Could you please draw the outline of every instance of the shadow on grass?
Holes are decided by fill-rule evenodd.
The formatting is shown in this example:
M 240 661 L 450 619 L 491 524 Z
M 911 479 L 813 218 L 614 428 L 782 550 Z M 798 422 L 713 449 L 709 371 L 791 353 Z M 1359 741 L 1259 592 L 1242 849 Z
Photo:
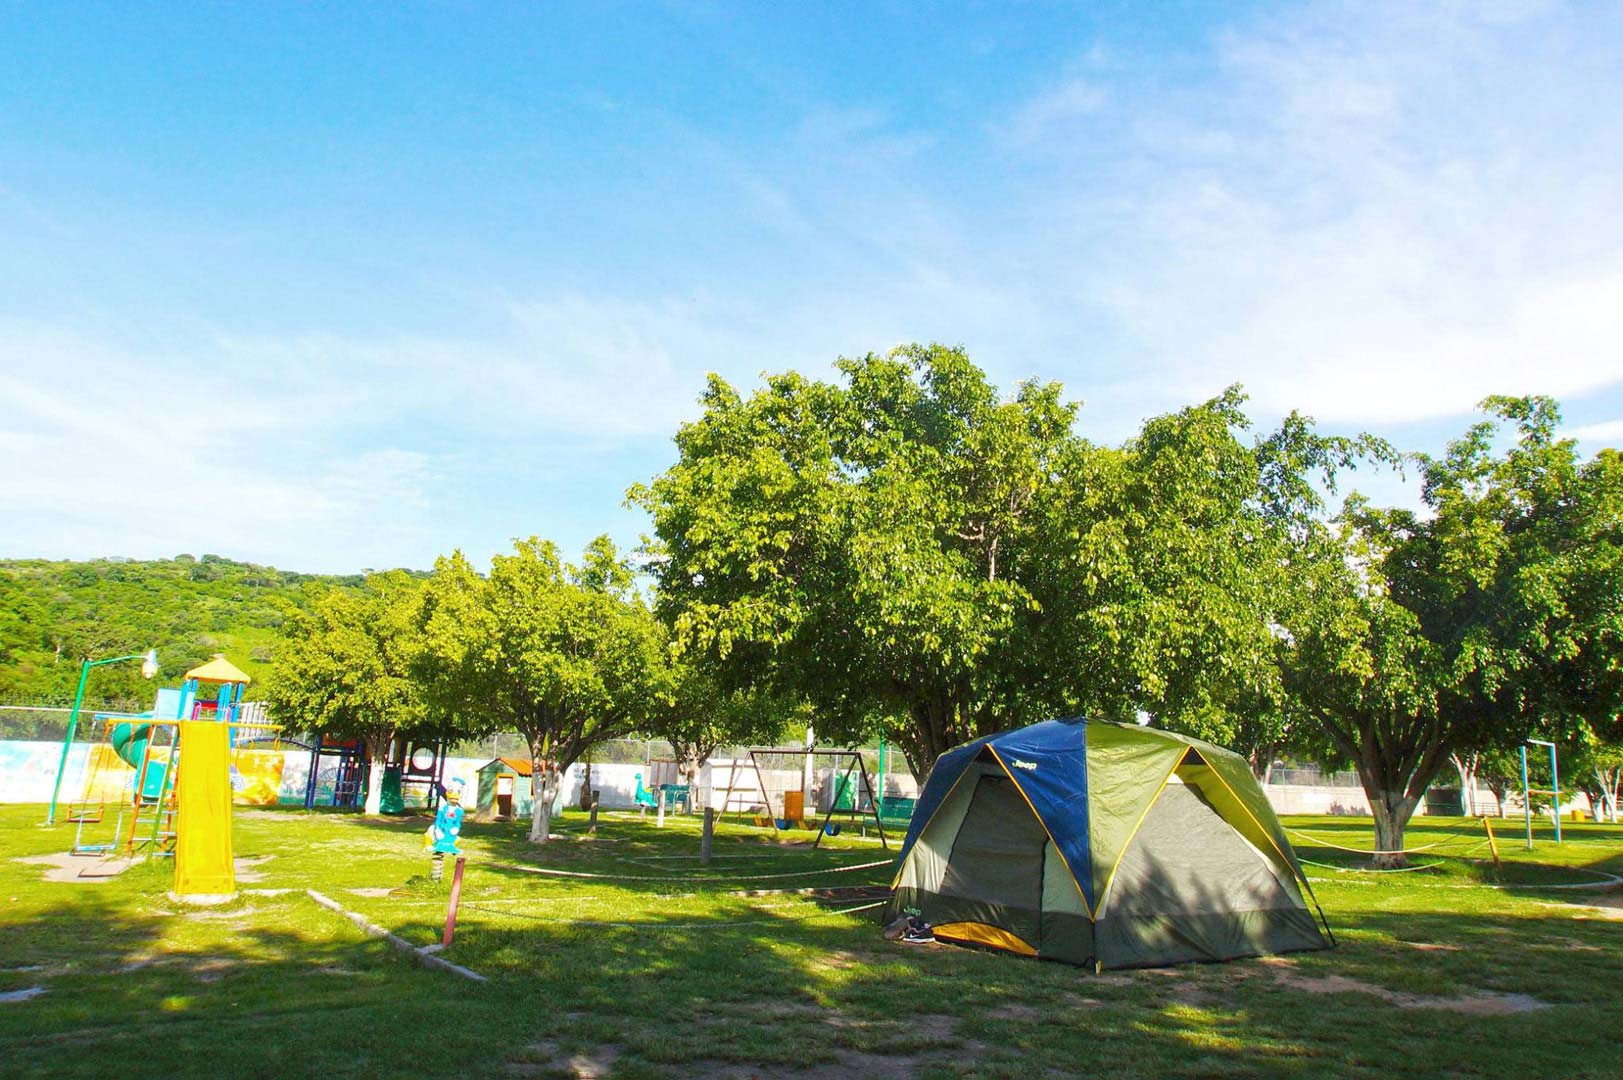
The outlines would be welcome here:
M 420 970 L 298 893 L 276 898 L 243 897 L 219 909 L 181 910 L 162 901 L 165 874 L 156 872 L 114 885 L 63 888 L 50 894 L 48 907 L 0 923 L 0 990 L 36 986 L 45 992 L 24 1001 L 0 1003 L 0 1074 L 7 1076 L 211 1076 L 376 1075 L 381 1072 L 454 1073 L 474 1040 L 418 1041 L 406 1032 L 475 1028 L 492 1003 L 437 974 Z
M 552 1007 L 541 1035 L 565 1052 L 590 1056 L 612 1046 L 626 1075 L 724 1074 L 770 1076 L 817 1064 L 847 1075 L 1071 1075 L 1078 1071 L 1119 1076 L 1302 1075 L 1390 1076 L 1501 1075 L 1507 1059 L 1525 1076 L 1615 1075 L 1623 1063 L 1609 1027 L 1621 1000 L 1608 975 L 1616 958 L 1608 927 L 1504 916 L 1448 915 L 1421 917 L 1375 913 L 1346 921 L 1342 949 L 1278 959 L 1092 975 L 1083 969 L 964 949 L 883 943 L 874 927 L 853 922 L 782 919 L 767 927 L 691 926 L 692 919 L 655 917 L 640 928 L 483 926 L 458 939 L 456 958 L 512 986 L 544 994 Z M 1532 995 L 1555 1006 L 1522 1014 L 1472 1015 L 1425 1001 L 1411 1008 L 1356 989 L 1356 983 L 1440 1001 L 1489 992 Z M 1318 984 L 1331 974 L 1355 983 Z M 1418 950 L 1411 942 L 1448 948 Z

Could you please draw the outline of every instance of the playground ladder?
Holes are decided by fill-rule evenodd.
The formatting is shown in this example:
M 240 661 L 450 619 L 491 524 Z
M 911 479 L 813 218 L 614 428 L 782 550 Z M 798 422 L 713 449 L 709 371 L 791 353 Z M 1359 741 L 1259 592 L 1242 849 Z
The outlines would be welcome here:
M 137 847 L 153 845 L 157 854 L 172 854 L 175 841 L 174 820 L 177 811 L 173 793 L 168 793 L 161 800 L 142 798 L 137 801 L 128 840 L 128 849 L 132 854 Z M 153 810 L 151 828 L 145 838 L 138 838 L 143 809 Z

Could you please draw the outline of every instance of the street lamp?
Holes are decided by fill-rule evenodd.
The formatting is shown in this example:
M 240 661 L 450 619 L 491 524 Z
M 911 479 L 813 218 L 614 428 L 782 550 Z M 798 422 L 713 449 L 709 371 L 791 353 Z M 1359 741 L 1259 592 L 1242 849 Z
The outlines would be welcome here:
M 86 660 L 82 662 L 81 674 L 69 720 L 48 813 L 47 825 L 53 824 L 66 764 L 76 730 L 89 673 L 92 668 L 109 664 L 133 660 L 141 660 L 141 672 L 144 678 L 151 680 L 158 672 L 157 650 L 152 649 L 143 654 L 133 654 L 98 660 Z

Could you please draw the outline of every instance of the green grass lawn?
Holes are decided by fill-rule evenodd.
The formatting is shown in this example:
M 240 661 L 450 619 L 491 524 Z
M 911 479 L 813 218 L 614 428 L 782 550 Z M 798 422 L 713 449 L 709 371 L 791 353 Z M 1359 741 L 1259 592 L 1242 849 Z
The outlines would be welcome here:
M 490 978 L 482 985 L 424 967 L 307 898 L 311 887 L 418 944 L 439 939 L 448 889 L 426 883 L 420 819 L 382 822 L 335 814 L 238 810 L 235 853 L 253 864 L 238 885 L 249 892 L 227 907 L 190 911 L 165 899 L 171 867 L 155 860 L 98 884 L 44 881 L 42 866 L 13 860 L 65 850 L 72 826 L 42 829 L 43 807 L 0 808 L 0 1075 L 441 1075 L 789 1077 L 818 1067 L 840 1077 L 1102 1075 L 1118 1077 L 1293 1076 L 1623 1077 L 1623 913 L 1620 893 L 1485 889 L 1492 882 L 1548 886 L 1623 871 L 1623 828 L 1571 826 L 1560 849 L 1544 833 L 1530 854 L 1515 834 L 1502 837 L 1503 870 L 1461 859 L 1482 836 L 1480 823 L 1432 818 L 1409 833 L 1411 847 L 1441 841 L 1429 869 L 1391 876 L 1309 867 L 1340 948 L 1291 958 L 1100 974 L 966 949 L 884 943 L 870 913 L 844 914 L 797 894 L 737 895 L 740 891 L 888 882 L 885 869 L 806 874 L 883 859 L 880 847 L 843 834 L 818 851 L 775 843 L 772 831 L 724 823 L 711 868 L 698 867 L 696 821 L 679 817 L 662 830 L 631 815 L 607 815 L 596 839 L 583 839 L 584 818 L 567 814 L 559 841 L 537 850 L 516 824 L 470 824 L 463 835 L 470 857 L 456 942 L 445 956 Z M 1367 820 L 1291 819 L 1302 857 L 1339 867 L 1359 862 L 1327 845 L 1370 846 Z M 518 863 L 645 881 L 544 876 L 509 867 Z M 4 995 L 42 987 L 26 1001 Z

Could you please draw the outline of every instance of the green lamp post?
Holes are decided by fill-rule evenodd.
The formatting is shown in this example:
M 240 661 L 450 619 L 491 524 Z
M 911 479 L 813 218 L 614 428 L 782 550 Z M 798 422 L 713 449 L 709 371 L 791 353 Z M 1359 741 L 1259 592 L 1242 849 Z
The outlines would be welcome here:
M 92 668 L 109 664 L 133 660 L 141 660 L 141 672 L 144 678 L 151 680 L 158 672 L 157 650 L 153 649 L 143 654 L 133 654 L 98 660 L 86 660 L 82 663 L 81 674 L 69 720 L 48 813 L 47 825 L 53 824 L 67 760 L 75 734 L 89 674 Z

